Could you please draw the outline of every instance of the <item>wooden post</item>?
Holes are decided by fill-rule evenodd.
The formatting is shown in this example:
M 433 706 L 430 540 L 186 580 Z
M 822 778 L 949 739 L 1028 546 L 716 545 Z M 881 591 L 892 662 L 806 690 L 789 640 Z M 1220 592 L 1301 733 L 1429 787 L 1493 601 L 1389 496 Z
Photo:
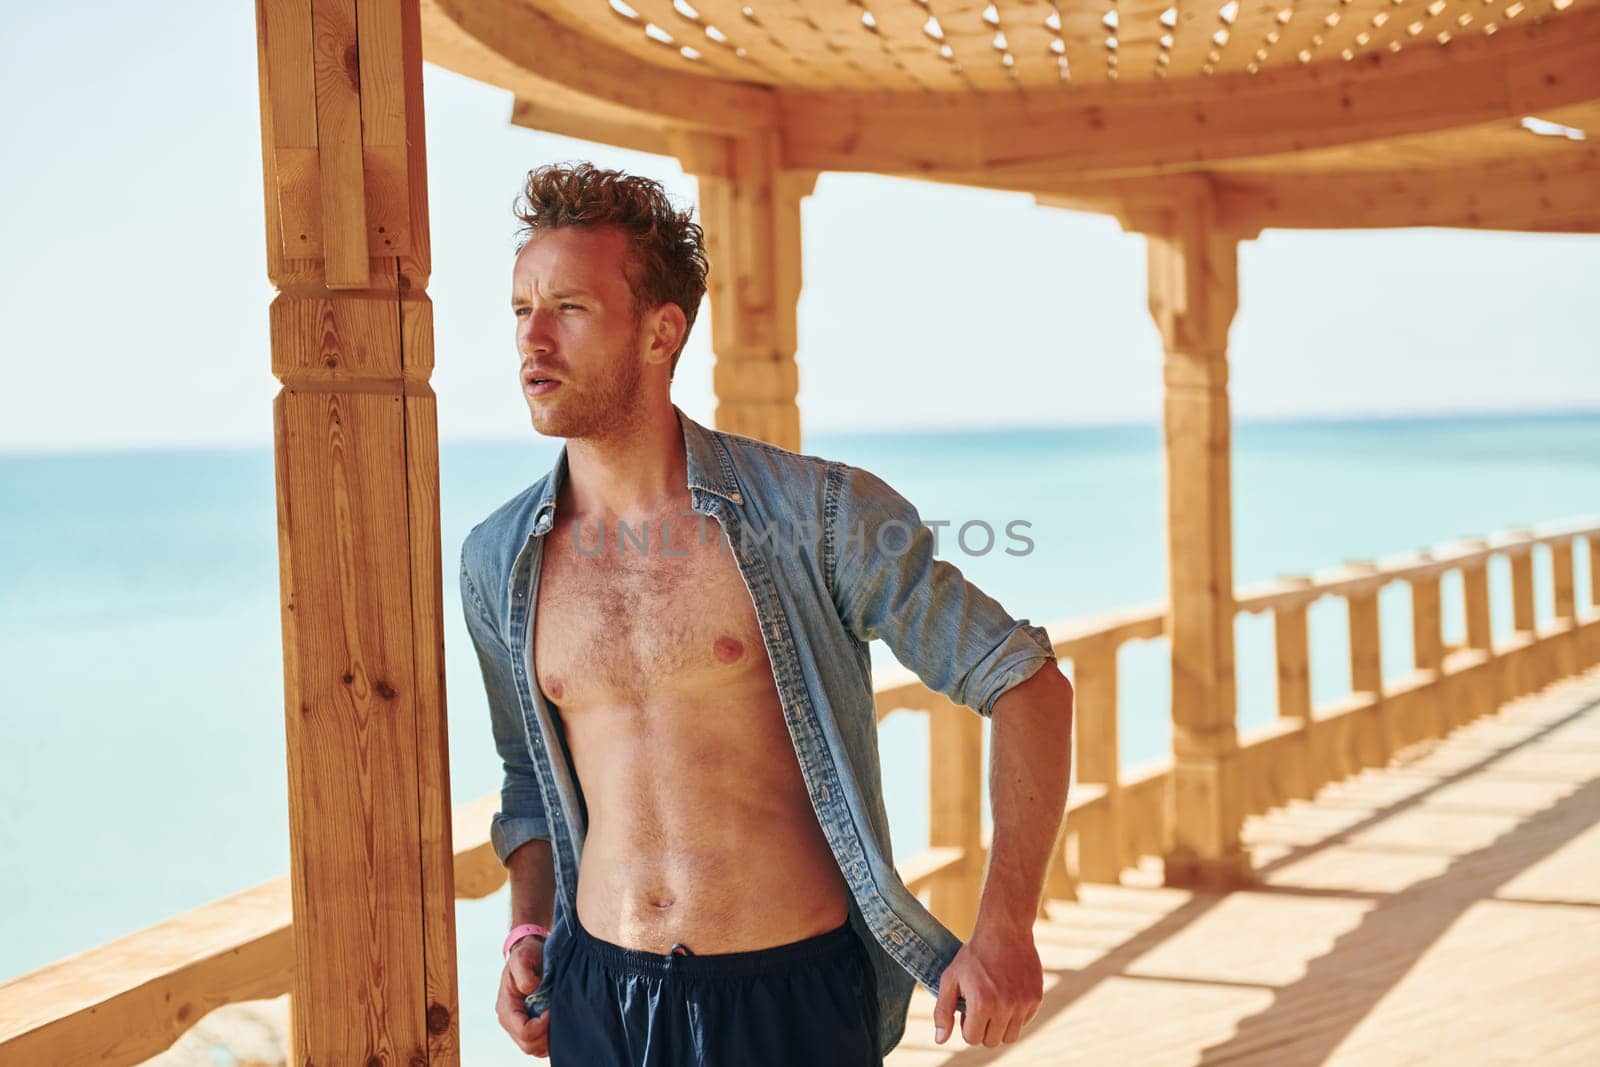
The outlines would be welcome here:
M 1443 648 L 1441 604 L 1441 578 L 1436 574 L 1409 579 L 1412 599 L 1413 657 L 1415 669 L 1436 672 L 1442 670 Z
M 1590 606 L 1600 610 L 1600 534 L 1586 536 L 1588 551 L 1590 586 Z
M 1507 699 L 1537 690 L 1551 678 L 1550 647 L 1539 641 L 1535 619 L 1535 594 L 1533 568 L 1533 545 L 1524 542 L 1507 551 L 1511 568 L 1513 631 L 1512 644 L 1515 650 L 1508 658 Z M 1520 539 L 1532 537 L 1531 530 L 1519 529 L 1507 532 L 1511 536 Z
M 801 202 L 813 189 L 817 172 L 782 169 L 779 142 L 775 133 L 734 138 L 691 132 L 671 133 L 670 140 L 685 169 L 698 177 L 701 218 L 710 265 L 711 341 L 714 352 L 713 385 L 717 400 L 713 421 L 719 428 L 765 440 L 792 450 L 800 449 L 797 352 L 797 305 L 802 286 Z
M 1133 224 L 1147 234 L 1150 309 L 1158 325 L 1164 347 L 1166 482 L 1174 769 L 1171 781 L 1172 846 L 1165 858 L 1165 878 L 1169 885 L 1229 887 L 1250 881 L 1250 861 L 1240 842 L 1243 806 L 1235 722 L 1234 615 L 1231 530 L 1230 419 L 1227 386 L 1227 335 L 1237 307 L 1237 236 L 1217 229 L 1215 201 L 1208 181 L 1196 179 L 1192 196 Z
M 970 710 L 942 701 L 928 712 L 929 742 L 929 843 L 932 848 L 951 847 L 962 850 L 962 865 L 936 879 L 930 888 L 929 910 L 960 938 L 969 937 L 976 919 L 984 874 L 982 827 L 983 732 L 982 719 Z
M 1366 695 L 1372 705 L 1358 716 L 1359 725 L 1355 733 L 1356 759 L 1359 766 L 1383 766 L 1390 756 L 1389 734 L 1384 720 L 1380 625 L 1378 588 L 1347 595 L 1351 687 L 1353 695 Z M 1363 570 L 1376 570 L 1371 561 L 1356 561 L 1349 566 Z
M 1308 605 L 1302 603 L 1289 607 L 1280 607 L 1274 611 L 1275 650 L 1277 670 L 1277 694 L 1278 718 L 1298 724 L 1298 739 L 1294 745 L 1294 764 L 1283 769 L 1284 795 L 1289 798 L 1309 799 L 1330 775 L 1314 765 L 1313 725 L 1309 670 Z M 1294 576 L 1283 580 L 1309 585 L 1311 580 L 1306 576 Z
M 1494 651 L 1492 636 L 1488 578 L 1487 573 L 1488 559 L 1481 559 L 1461 567 L 1466 635 L 1466 646 L 1493 655 Z M 1480 540 L 1465 542 L 1472 547 L 1484 547 L 1485 543 Z
M 1512 581 L 1513 630 L 1531 640 L 1535 635 L 1535 607 L 1532 550 L 1531 546 L 1524 546 L 1520 549 L 1509 553 Z
M 1550 544 L 1552 564 L 1554 613 L 1555 620 L 1575 625 L 1577 618 L 1575 587 L 1575 573 L 1573 543 L 1569 538 Z
M 1079 878 L 1085 881 L 1117 883 L 1125 861 L 1122 846 L 1118 731 L 1117 660 L 1118 646 L 1114 641 L 1103 638 L 1080 646 L 1073 659 L 1074 714 L 1077 781 L 1080 786 L 1097 786 L 1105 790 L 1099 816 L 1084 821 L 1078 840 Z
M 1410 579 L 1413 644 L 1413 662 L 1416 670 L 1428 673 L 1431 685 L 1412 699 L 1427 701 L 1422 713 L 1424 717 L 1416 729 L 1419 736 L 1442 736 L 1447 730 L 1447 712 L 1444 702 L 1452 690 L 1443 684 L 1444 647 L 1443 643 L 1441 577 L 1436 573 Z
M 1492 636 L 1487 557 L 1461 567 L 1463 603 L 1466 634 L 1466 647 L 1483 653 L 1489 662 L 1465 675 L 1465 682 L 1453 685 L 1451 689 L 1453 700 L 1447 711 L 1447 721 L 1452 726 L 1469 721 L 1498 707 L 1507 684 L 1502 676 L 1503 664 L 1495 661 L 1496 653 Z M 1471 539 L 1464 542 L 1467 547 L 1484 548 L 1487 543 L 1480 539 Z
M 274 402 L 295 963 L 291 1063 L 387 1063 L 456 1065 L 459 1061 L 450 798 L 444 702 L 436 408 L 429 382 L 433 364 L 419 10 L 415 0 L 257 0 L 268 276 L 279 291 L 270 308 L 272 371 L 283 385 Z

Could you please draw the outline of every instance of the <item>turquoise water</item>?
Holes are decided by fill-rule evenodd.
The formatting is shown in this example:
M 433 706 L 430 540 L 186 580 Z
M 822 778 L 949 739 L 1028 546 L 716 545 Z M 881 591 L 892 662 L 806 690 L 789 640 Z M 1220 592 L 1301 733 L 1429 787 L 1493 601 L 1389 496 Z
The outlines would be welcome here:
M 259 451 L 0 456 L 0 883 L 0 981 L 287 871 L 287 835 L 272 455 Z M 1235 576 L 1240 585 L 1511 527 L 1600 514 L 1600 414 L 1241 424 L 1235 428 L 1233 465 Z M 1096 428 L 876 435 L 813 434 L 806 448 L 874 469 L 914 501 L 926 520 L 946 519 L 942 553 L 1017 614 L 1045 623 L 1164 599 L 1163 471 L 1157 426 Z M 472 523 L 548 468 L 556 447 L 537 438 L 525 444 L 447 444 L 441 454 L 452 788 L 458 802 L 494 791 L 499 780 L 477 670 L 454 599 L 454 552 Z M 464 1046 L 472 1063 L 523 1062 L 498 1030 L 491 1011 L 506 907 L 503 895 L 458 906 Z M 1121 658 L 1123 763 L 1160 757 L 1167 745 L 1165 644 L 1153 642 L 1126 647 Z M 926 735 L 917 719 L 898 715 L 883 725 L 884 766 L 897 855 L 911 855 L 925 844 Z M 1263 723 L 1273 715 L 1271 618 L 1245 617 L 1237 626 L 1241 724 Z M 1323 703 L 1347 691 L 1342 602 L 1324 598 L 1312 609 L 1313 697 Z M 1011 519 L 1027 520 L 1034 548 L 1027 556 L 965 554 L 955 543 L 956 528 L 978 518 L 1002 532 Z M 1411 658 L 1404 586 L 1383 593 L 1385 676 L 1404 675 Z M 1509 568 L 1491 569 L 1497 635 L 1509 632 Z M 1539 619 L 1551 616 L 1548 554 L 1535 554 Z M 1459 583 L 1446 582 L 1446 639 L 1460 637 Z M 1579 590 L 1588 590 L 1586 554 L 1579 548 Z

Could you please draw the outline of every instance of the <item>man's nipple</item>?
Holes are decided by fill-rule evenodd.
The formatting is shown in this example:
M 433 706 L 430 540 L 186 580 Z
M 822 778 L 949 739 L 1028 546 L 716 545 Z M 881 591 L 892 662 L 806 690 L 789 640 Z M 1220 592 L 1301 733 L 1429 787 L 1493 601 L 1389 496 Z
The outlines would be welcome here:
M 736 661 L 743 655 L 744 647 L 739 640 L 729 635 L 721 635 L 715 640 L 713 648 L 715 657 L 720 661 L 726 663 L 732 663 Z

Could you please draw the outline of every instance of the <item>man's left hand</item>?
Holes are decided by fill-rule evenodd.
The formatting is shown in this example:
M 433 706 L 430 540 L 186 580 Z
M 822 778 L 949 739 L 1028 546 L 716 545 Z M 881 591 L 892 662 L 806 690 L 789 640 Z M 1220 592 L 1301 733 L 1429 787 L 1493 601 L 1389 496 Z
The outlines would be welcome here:
M 1031 1022 L 1039 1009 L 1043 993 L 1042 968 L 1030 925 L 1011 930 L 984 926 L 981 920 L 977 929 L 943 973 L 934 1012 L 935 1043 L 944 1044 L 952 1031 L 958 996 L 966 999 L 961 1031 L 968 1045 L 996 1046 L 1017 1041 L 1021 1028 Z

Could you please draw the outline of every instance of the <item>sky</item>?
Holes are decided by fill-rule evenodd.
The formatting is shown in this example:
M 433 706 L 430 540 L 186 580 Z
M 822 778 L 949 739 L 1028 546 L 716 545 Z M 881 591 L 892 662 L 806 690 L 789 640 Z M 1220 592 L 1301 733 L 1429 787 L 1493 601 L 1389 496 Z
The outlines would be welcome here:
M 4 385 L 0 390 L 0 451 L 259 446 L 271 441 L 267 303 L 253 4 L 171 0 L 161 4 L 9 4 L 0 16 L 0 129 L 8 161 L 0 171 L 0 227 L 10 254 L 0 260 Z M 829 171 L 802 207 L 805 288 L 798 308 L 802 424 L 820 430 L 1087 424 L 1156 420 L 1161 412 L 1160 342 L 1146 308 L 1143 241 L 1104 217 L 1036 206 L 1028 196 Z M 1418 231 L 1268 232 L 1241 247 L 1241 302 L 1230 345 L 1231 409 L 1243 418 L 1600 409 L 1600 335 L 1594 320 L 1600 236 Z M 674 161 L 511 126 L 511 95 L 430 66 L 425 76 L 440 433 L 447 440 L 511 440 L 531 434 L 518 386 L 508 294 L 515 226 L 509 209 L 526 171 L 546 162 L 583 159 L 659 179 L 682 205 L 696 202 L 696 184 Z M 711 421 L 709 315 L 703 310 L 679 367 L 673 398 L 693 417 Z

